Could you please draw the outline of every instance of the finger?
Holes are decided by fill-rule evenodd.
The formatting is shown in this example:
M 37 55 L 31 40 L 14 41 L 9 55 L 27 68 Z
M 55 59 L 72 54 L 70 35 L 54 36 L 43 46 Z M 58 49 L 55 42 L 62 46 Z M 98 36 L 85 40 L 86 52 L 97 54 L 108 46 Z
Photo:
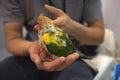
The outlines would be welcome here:
M 66 57 L 66 64 L 67 64 L 71 63 L 77 59 L 78 59 L 79 55 L 79 54 L 75 52 L 76 53 L 71 54 Z
M 39 56 L 35 56 L 34 62 L 38 70 L 42 70 L 41 66 L 40 68 L 41 62 L 41 58 Z
M 31 59 L 35 64 L 38 70 L 42 70 L 41 69 L 39 65 L 41 64 L 41 60 L 39 55 L 37 54 L 39 53 L 35 53 L 31 55 Z
M 35 42 L 34 43 L 31 47 L 30 52 L 29 50 L 31 60 L 34 62 L 38 69 L 40 69 L 39 65 L 41 64 L 41 60 L 39 55 L 40 51 L 43 51 L 41 49 L 43 48 L 39 46 L 41 45 L 38 45 L 38 41 L 37 41 Z
M 53 19 L 53 23 L 59 27 L 61 28 L 62 27 L 64 22 L 63 23 L 63 19 L 62 21 L 59 17 L 59 20 L 58 18 L 54 20 Z
M 60 9 L 56 8 L 52 6 L 50 6 L 46 4 L 45 7 L 45 9 L 56 17 L 58 17 L 62 14 L 64 14 L 64 12 Z
M 56 70 L 60 71 L 67 67 L 71 64 L 77 59 L 78 59 L 79 55 L 78 53 L 74 53 L 72 54 L 67 56 L 65 61 L 63 65 Z
M 40 13 L 40 16 L 43 16 L 43 13 Z
M 48 61 L 49 62 L 53 60 L 52 56 L 46 51 L 45 50 L 44 48 L 43 51 L 40 53 L 40 57 L 42 61 Z
M 50 62 L 43 62 L 42 68 L 47 71 L 54 71 L 60 66 L 64 63 L 65 59 L 65 57 L 60 57 Z

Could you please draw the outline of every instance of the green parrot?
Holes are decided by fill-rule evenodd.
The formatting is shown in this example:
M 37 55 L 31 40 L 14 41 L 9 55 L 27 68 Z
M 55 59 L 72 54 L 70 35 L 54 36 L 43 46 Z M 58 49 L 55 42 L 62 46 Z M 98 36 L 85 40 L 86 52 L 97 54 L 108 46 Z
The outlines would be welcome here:
M 37 20 L 38 24 L 41 28 L 42 29 L 38 29 L 38 33 L 39 43 L 42 44 L 49 53 L 54 54 L 54 55 L 59 57 L 60 56 L 66 56 L 76 51 L 75 47 L 73 46 L 72 42 L 69 38 L 68 36 L 62 29 L 55 25 L 54 24 L 50 18 L 46 16 L 41 15 L 39 16 L 38 16 Z

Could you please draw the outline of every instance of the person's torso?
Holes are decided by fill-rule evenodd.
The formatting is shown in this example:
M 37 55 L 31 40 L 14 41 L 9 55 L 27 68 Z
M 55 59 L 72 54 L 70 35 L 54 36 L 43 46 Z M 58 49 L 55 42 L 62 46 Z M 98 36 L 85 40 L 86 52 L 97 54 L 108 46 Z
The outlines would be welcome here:
M 42 13 L 42 14 L 51 18 L 54 19 L 54 16 L 45 10 L 44 5 L 47 4 L 51 5 L 63 10 L 66 14 L 74 20 L 79 21 L 77 22 L 81 22 L 82 20 L 82 15 L 84 4 L 84 0 L 21 0 L 22 7 L 24 11 L 25 19 L 25 26 L 28 32 L 27 37 L 27 39 L 32 40 L 37 40 L 38 38 L 37 33 L 34 29 L 34 25 L 35 27 L 37 17 Z M 95 46 L 91 47 L 90 45 L 90 50 L 88 49 L 89 45 L 88 47 L 79 45 L 79 42 L 74 38 L 70 36 L 70 38 L 77 49 L 78 49 L 84 53 L 89 54 L 90 51 L 94 53 L 93 51 L 96 49 L 96 46 L 94 47 Z
M 36 24 L 36 19 L 42 12 L 42 14 L 51 18 L 54 19 L 54 16 L 45 10 L 44 5 L 47 4 L 54 6 L 60 9 L 61 9 L 66 13 L 73 19 L 77 21 L 81 21 L 82 16 L 83 4 L 83 0 L 21 0 L 21 4 L 24 11 L 25 22 L 25 26 L 31 39 L 31 40 L 35 40 L 37 39 L 37 35 L 34 29 L 34 25 Z

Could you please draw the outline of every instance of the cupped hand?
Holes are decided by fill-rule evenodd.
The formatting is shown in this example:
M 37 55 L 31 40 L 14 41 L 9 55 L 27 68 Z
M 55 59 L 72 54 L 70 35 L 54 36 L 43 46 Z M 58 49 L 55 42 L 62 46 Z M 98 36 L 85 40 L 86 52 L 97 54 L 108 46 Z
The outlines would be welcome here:
M 69 55 L 66 57 L 54 57 L 47 52 L 43 46 L 39 45 L 37 41 L 35 43 L 34 41 L 29 49 L 29 52 L 31 60 L 34 62 L 38 70 L 53 71 L 60 71 L 64 69 L 68 66 L 79 57 L 79 54 L 78 53 L 74 53 L 70 55 Z

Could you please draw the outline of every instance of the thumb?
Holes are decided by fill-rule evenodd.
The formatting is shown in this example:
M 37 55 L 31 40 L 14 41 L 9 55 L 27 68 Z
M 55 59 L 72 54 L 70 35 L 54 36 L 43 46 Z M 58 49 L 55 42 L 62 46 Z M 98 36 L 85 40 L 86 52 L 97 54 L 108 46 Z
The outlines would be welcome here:
M 45 9 L 56 17 L 58 17 L 62 15 L 63 14 L 65 13 L 62 11 L 62 10 L 49 5 L 45 4 Z
M 57 19 L 54 19 L 53 22 L 55 25 L 60 26 L 62 25 L 60 25 L 61 21 Z

